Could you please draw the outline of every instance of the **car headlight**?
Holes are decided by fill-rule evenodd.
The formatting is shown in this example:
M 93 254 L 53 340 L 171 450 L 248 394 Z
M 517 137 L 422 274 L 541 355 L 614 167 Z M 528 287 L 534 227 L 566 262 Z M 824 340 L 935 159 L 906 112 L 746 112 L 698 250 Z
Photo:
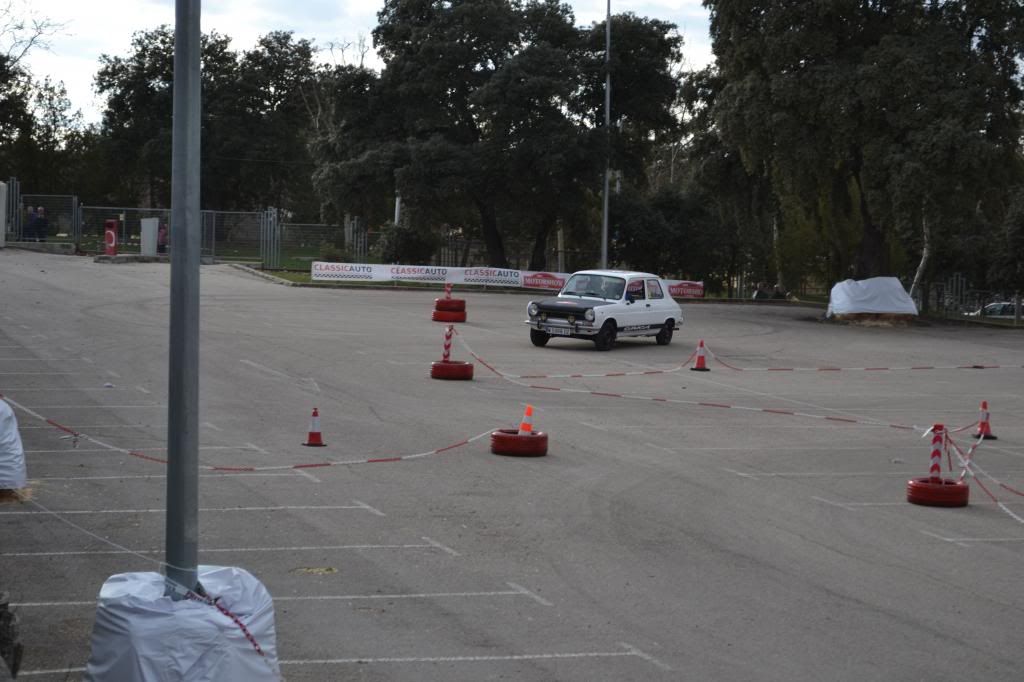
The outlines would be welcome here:
M 595 320 L 595 314 L 594 309 L 590 308 L 592 309 L 587 309 L 584 316 L 586 320 L 591 321 Z
M 528 313 L 530 317 L 536 317 L 539 311 L 539 306 L 535 302 L 531 302 L 528 307 Z

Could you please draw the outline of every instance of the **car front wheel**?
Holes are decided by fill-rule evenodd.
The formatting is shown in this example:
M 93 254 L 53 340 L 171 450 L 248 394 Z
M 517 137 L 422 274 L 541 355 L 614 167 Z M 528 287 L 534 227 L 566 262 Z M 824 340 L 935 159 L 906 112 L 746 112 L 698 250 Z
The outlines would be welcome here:
M 667 320 L 665 324 L 655 337 L 657 345 L 668 345 L 671 341 L 673 336 L 674 320 Z
M 535 329 L 530 329 L 530 339 L 533 345 L 540 347 L 545 346 L 550 338 L 550 335 L 543 331 Z
M 614 321 L 608 319 L 604 324 L 599 332 L 594 338 L 594 343 L 598 351 L 608 351 L 614 346 L 616 335 L 616 327 Z

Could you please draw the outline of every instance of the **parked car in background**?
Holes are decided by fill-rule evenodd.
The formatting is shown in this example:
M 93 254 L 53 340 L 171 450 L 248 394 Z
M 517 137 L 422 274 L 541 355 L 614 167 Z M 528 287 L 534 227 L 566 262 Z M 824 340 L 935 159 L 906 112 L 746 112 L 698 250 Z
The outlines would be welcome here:
M 1013 302 L 995 302 L 987 305 L 980 309 L 966 314 L 969 316 L 1003 319 L 1014 319 L 1015 315 L 1015 306 Z
M 566 337 L 592 340 L 598 350 L 610 350 L 618 337 L 637 336 L 654 337 L 657 345 L 669 345 L 675 329 L 683 322 L 681 308 L 670 295 L 667 284 L 656 275 L 641 272 L 608 270 L 586 270 L 572 274 L 557 296 L 530 301 L 527 308 L 531 342 L 536 346 L 544 346 L 553 337 Z

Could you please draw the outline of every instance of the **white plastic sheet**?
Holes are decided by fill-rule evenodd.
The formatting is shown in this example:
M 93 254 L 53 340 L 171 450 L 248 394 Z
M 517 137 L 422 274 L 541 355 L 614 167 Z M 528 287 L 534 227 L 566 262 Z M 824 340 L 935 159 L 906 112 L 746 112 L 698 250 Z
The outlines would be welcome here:
M 838 283 L 832 288 L 827 316 L 865 313 L 918 315 L 917 307 L 896 277 L 877 277 L 858 281 L 850 279 Z
M 188 599 L 174 601 L 165 595 L 165 576 L 154 572 L 125 573 L 111 576 L 101 588 L 92 637 L 91 652 L 84 679 L 95 682 L 250 682 L 277 681 L 281 679 L 277 662 L 275 625 L 272 599 L 262 584 L 244 569 L 232 567 L 199 566 L 199 579 L 205 590 L 244 624 L 264 654 L 260 655 L 238 625 L 212 605 Z
M 26 468 L 22 443 L 18 429 L 17 420 L 12 409 L 4 400 L 0 398 L 0 489 L 10 490 L 24 488 L 27 482 Z

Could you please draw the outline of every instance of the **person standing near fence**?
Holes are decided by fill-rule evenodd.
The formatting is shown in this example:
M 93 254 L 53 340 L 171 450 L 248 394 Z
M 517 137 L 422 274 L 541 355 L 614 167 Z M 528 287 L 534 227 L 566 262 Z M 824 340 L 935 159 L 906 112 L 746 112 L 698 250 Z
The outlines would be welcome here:
M 167 253 L 168 241 L 168 229 L 166 224 L 161 224 L 158 231 L 157 250 L 159 254 Z
M 22 241 L 35 241 L 35 235 L 34 233 L 35 227 L 36 216 L 34 207 L 28 206 L 26 209 L 26 216 L 22 226 L 23 227 L 21 237 Z
M 42 242 L 46 242 L 49 228 L 48 221 L 46 217 L 45 208 L 42 206 L 38 206 L 36 214 L 36 218 L 35 241 Z

